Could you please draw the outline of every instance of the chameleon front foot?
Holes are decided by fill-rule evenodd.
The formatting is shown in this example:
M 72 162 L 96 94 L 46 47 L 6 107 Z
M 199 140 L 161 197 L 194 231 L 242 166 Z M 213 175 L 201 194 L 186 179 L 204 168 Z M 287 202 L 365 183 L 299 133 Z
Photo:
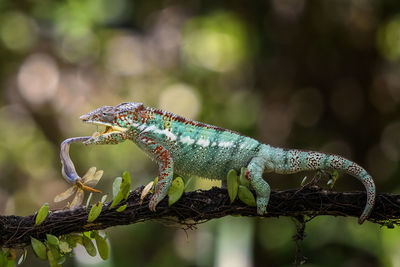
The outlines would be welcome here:
M 158 204 L 156 196 L 154 195 L 151 199 L 149 203 L 149 207 L 150 211 L 155 212 L 156 210 L 156 205 Z

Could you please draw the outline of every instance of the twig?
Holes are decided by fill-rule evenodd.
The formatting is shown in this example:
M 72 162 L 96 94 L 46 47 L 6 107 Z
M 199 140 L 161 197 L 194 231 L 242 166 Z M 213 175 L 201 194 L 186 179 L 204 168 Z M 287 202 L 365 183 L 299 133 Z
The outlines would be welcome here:
M 237 200 L 233 204 L 229 204 L 229 199 L 226 189 L 214 188 L 207 191 L 202 190 L 185 193 L 180 200 L 171 207 L 168 207 L 166 198 L 157 206 L 157 212 L 151 212 L 147 205 L 151 196 L 147 196 L 142 205 L 139 204 L 140 193 L 143 186 L 130 193 L 125 211 L 117 212 L 116 208 L 110 209 L 110 203 L 105 204 L 100 216 L 92 223 L 87 222 L 88 211 L 83 207 L 70 210 L 62 210 L 52 211 L 41 225 L 34 226 L 35 215 L 25 216 L 0 216 L 0 246 L 14 248 L 23 247 L 30 244 L 30 236 L 43 240 L 47 232 L 57 236 L 97 229 L 104 229 L 112 226 L 132 224 L 149 220 L 161 220 L 172 223 L 179 223 L 185 227 L 189 227 L 213 219 L 235 214 L 239 214 L 243 216 L 257 216 L 255 207 L 249 207 Z M 293 217 L 306 216 L 306 218 L 322 215 L 345 216 L 358 217 L 365 205 L 366 196 L 365 192 L 350 192 L 342 193 L 322 190 L 316 186 L 299 190 L 273 191 L 268 208 L 268 213 L 265 217 L 289 216 Z M 381 224 L 400 224 L 400 195 L 387 194 L 378 194 L 375 208 L 369 219 L 370 221 Z

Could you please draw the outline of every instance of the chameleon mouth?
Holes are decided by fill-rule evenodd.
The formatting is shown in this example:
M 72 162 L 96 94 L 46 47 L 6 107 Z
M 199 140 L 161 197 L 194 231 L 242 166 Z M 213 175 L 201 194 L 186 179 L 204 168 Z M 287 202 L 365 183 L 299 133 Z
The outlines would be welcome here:
M 126 131 L 128 129 L 119 126 L 115 126 L 110 123 L 101 122 L 95 121 L 83 121 L 86 123 L 91 124 L 102 127 L 106 127 L 103 130 L 99 131 L 95 131 L 92 136 L 92 138 L 95 138 L 99 136 L 103 136 L 115 133 L 121 133 Z

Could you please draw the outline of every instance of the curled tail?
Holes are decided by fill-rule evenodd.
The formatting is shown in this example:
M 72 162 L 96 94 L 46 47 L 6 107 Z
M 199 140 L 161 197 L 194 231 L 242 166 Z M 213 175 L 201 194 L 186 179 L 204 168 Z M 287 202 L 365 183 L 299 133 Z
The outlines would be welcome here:
M 357 164 L 341 156 L 312 151 L 292 150 L 288 150 L 277 148 L 270 148 L 275 150 L 276 155 L 281 155 L 281 157 L 275 157 L 275 160 L 272 160 L 272 167 L 274 172 L 281 173 L 295 173 L 300 171 L 313 170 L 336 170 L 343 171 L 361 181 L 365 188 L 367 193 L 367 203 L 358 221 L 360 225 L 368 218 L 374 206 L 376 195 L 375 185 L 373 179 L 367 172 L 367 171 Z

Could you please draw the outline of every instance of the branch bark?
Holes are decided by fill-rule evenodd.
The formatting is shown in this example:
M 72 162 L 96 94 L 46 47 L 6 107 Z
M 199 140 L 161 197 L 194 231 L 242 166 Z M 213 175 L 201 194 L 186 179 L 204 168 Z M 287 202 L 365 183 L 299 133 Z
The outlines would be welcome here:
M 185 227 L 190 227 L 209 220 L 230 215 L 257 216 L 255 207 L 249 207 L 237 200 L 231 205 L 226 189 L 214 188 L 207 191 L 201 190 L 185 193 L 180 200 L 171 207 L 168 207 L 168 202 L 165 198 L 157 207 L 157 212 L 151 212 L 148 208 L 148 202 L 151 196 L 146 197 L 142 205 L 138 204 L 143 186 L 130 193 L 128 200 L 119 205 L 127 204 L 127 208 L 121 212 L 117 212 L 116 208 L 110 209 L 110 202 L 104 205 L 100 216 L 92 223 L 87 222 L 88 211 L 83 206 L 72 210 L 60 210 L 52 211 L 41 225 L 34 226 L 35 215 L 25 216 L 0 216 L 0 247 L 19 248 L 29 245 L 31 236 L 41 240 L 45 240 L 45 234 L 49 233 L 57 236 L 86 231 L 105 229 L 112 226 L 131 224 L 155 219 L 178 223 Z M 268 214 L 263 217 L 289 216 L 294 217 L 305 216 L 306 219 L 322 215 L 359 217 L 364 207 L 367 195 L 363 192 L 348 192 L 342 193 L 323 190 L 315 186 L 302 188 L 298 190 L 272 191 L 270 202 L 268 206 Z M 368 221 L 383 224 L 389 222 L 400 225 L 400 195 L 383 193 L 378 195 L 375 207 Z

